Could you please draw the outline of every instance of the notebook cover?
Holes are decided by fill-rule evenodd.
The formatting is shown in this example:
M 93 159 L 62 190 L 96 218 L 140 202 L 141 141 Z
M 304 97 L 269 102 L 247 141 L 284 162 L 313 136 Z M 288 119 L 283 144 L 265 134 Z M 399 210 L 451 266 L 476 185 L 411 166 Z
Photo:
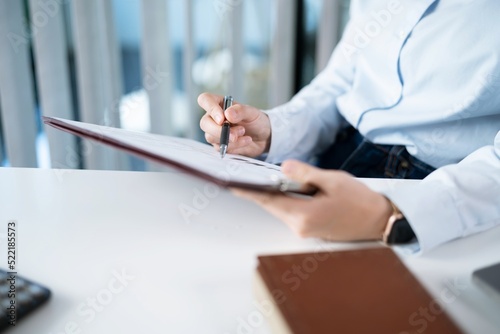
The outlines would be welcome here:
M 278 317 L 282 317 L 288 325 L 279 332 L 306 333 L 409 333 L 462 333 L 459 329 L 393 252 L 390 248 L 374 248 L 351 251 L 325 252 L 268 256 L 260 256 L 257 271 L 269 295 L 273 295 L 273 301 L 279 310 Z

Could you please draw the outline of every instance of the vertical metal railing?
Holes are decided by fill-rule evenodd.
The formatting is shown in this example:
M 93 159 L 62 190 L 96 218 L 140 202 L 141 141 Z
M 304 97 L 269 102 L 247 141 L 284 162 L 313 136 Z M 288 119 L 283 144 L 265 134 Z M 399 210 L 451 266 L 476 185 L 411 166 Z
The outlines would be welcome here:
M 293 95 L 294 91 L 295 61 L 295 48 L 297 16 L 297 0 L 275 0 L 274 4 L 275 6 L 274 30 L 271 44 L 270 79 L 271 83 L 269 101 L 270 106 L 273 107 L 288 102 Z
M 183 53 L 183 73 L 184 89 L 186 97 L 185 101 L 187 108 L 187 129 L 185 129 L 185 136 L 191 138 L 196 138 L 196 134 L 198 133 L 198 108 L 196 102 L 196 87 L 193 78 L 192 71 L 195 58 L 195 52 L 194 19 L 193 20 L 194 10 L 194 4 L 193 0 L 184 0 L 184 25 L 185 43 Z
M 318 29 L 316 55 L 316 72 L 318 73 L 325 68 L 336 45 L 340 37 L 341 23 L 342 7 L 343 0 L 323 0 L 320 19 Z
M 30 54 L 30 35 L 29 26 L 24 16 L 24 5 L 22 1 L 0 0 L 0 98 L 4 139 L 7 153 L 11 166 L 18 167 L 37 167 L 37 159 L 35 142 L 36 138 L 35 107 L 34 86 L 31 67 Z
M 153 133 L 167 135 L 174 135 L 174 130 L 172 124 L 172 99 L 173 93 L 172 72 L 172 57 L 173 51 L 169 37 L 167 3 L 165 0 L 142 0 L 142 19 L 141 52 L 142 74 L 142 81 L 143 87 L 148 96 L 149 100 L 150 131 Z
M 63 5 L 57 1 L 43 4 L 36 0 L 29 0 L 31 25 L 35 28 L 30 34 L 29 25 L 24 17 L 25 6 L 23 1 L 0 0 L 0 112 L 2 116 L 4 142 L 6 154 L 12 166 L 24 166 L 33 167 L 37 165 L 36 152 L 35 99 L 32 66 L 30 58 L 30 43 L 33 42 L 34 59 L 41 109 L 44 115 L 73 118 L 74 114 L 68 66 L 68 47 L 65 36 Z M 119 109 L 123 83 L 120 54 L 112 12 L 112 0 L 71 0 L 68 4 L 71 10 L 71 27 L 76 60 L 79 119 L 86 122 L 120 127 Z M 193 16 L 196 3 L 192 0 L 184 0 L 183 81 L 188 115 L 182 118 L 188 120 L 187 127 L 182 133 L 173 127 L 173 99 L 174 93 L 173 48 L 170 35 L 168 17 L 168 0 L 141 0 L 142 36 L 141 44 L 142 82 L 149 99 L 151 132 L 169 135 L 183 135 L 196 139 L 198 131 L 199 109 L 196 103 L 197 89 L 193 81 L 193 65 L 197 51 Z M 295 47 L 298 0 L 275 0 L 268 5 L 274 7 L 274 27 L 270 50 L 269 78 L 270 82 L 269 105 L 274 106 L 287 102 L 292 96 L 294 87 Z M 51 150 L 52 166 L 56 168 L 74 168 L 79 165 L 78 156 L 82 155 L 86 169 L 119 169 L 127 167 L 123 156 L 111 148 L 85 143 L 80 151 L 73 136 L 50 129 L 47 133 Z M 232 56 L 232 67 L 227 90 L 239 100 L 245 100 L 245 85 L 243 17 L 244 2 L 229 1 L 225 17 L 221 17 L 228 28 L 228 46 Z M 343 0 L 323 0 L 317 40 L 317 71 L 321 70 L 326 64 L 340 36 L 340 22 Z
M 243 24 L 243 9 L 244 3 L 241 1 L 236 3 L 228 13 L 230 37 L 229 49 L 231 53 L 232 63 L 231 74 L 229 80 L 229 87 L 227 88 L 228 92 L 234 96 L 239 101 L 245 101 L 244 90 L 244 71 L 245 71 L 243 62 L 244 60 L 244 47 Z
M 49 4 L 42 5 L 39 0 L 30 0 L 30 14 L 31 20 L 34 24 L 39 16 L 45 19 L 43 26 L 37 27 L 36 34 L 33 34 L 33 47 L 38 90 L 42 114 L 46 116 L 60 117 L 70 119 L 74 118 L 68 63 L 68 48 L 65 34 L 64 17 L 64 5 L 54 1 Z M 52 168 L 78 168 L 80 163 L 76 139 L 73 135 L 51 129 L 46 132 L 49 143 Z
M 6 156 L 4 151 L 4 147 L 2 131 L 1 132 L 2 127 L 2 123 L 1 118 L 0 116 L 0 164 L 2 164 Z M 0 103 L 0 115 L 2 114 L 1 109 L 1 100 Z
M 118 46 L 115 34 L 111 10 L 111 0 L 74 0 L 71 2 L 72 8 L 72 19 L 77 70 L 79 100 L 80 104 L 80 117 L 83 122 L 120 127 L 120 122 L 118 110 L 122 89 L 122 85 L 118 61 L 119 55 L 117 50 Z M 120 160 L 121 156 L 116 150 L 84 140 L 84 146 L 82 153 L 86 169 L 123 169 L 124 162 Z

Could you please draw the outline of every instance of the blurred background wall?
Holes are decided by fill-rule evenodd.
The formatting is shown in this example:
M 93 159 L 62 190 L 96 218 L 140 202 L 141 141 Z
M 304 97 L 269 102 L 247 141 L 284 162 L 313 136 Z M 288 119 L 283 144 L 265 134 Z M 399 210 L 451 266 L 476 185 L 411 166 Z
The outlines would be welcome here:
M 203 111 L 197 106 L 196 97 L 203 91 L 233 95 L 238 101 L 266 109 L 285 102 L 312 79 L 325 65 L 342 32 L 348 16 L 349 0 L 15 0 L 0 0 L 0 165 L 18 167 L 111 169 L 146 170 L 150 167 L 143 161 L 51 129 L 46 131 L 41 121 L 41 115 L 61 117 L 129 129 L 205 140 L 198 126 Z

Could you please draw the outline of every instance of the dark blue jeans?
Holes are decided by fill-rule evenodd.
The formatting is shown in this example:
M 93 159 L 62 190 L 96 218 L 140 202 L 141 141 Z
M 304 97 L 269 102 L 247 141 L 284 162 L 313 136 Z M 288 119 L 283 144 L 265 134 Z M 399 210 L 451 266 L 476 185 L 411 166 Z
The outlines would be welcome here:
M 352 126 L 343 130 L 337 135 L 335 143 L 320 156 L 318 162 L 319 167 L 327 169 L 337 169 L 346 171 L 357 177 L 380 178 L 417 179 L 423 179 L 436 169 L 425 163 L 410 155 L 404 146 L 394 145 L 383 145 L 375 144 L 367 140 Z

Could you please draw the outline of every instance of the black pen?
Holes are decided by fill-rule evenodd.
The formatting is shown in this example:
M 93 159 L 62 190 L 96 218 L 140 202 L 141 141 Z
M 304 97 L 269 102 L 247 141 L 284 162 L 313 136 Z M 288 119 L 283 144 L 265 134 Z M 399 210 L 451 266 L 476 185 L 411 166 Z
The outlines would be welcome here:
M 228 148 L 230 131 L 230 125 L 229 121 L 225 120 L 222 126 L 220 140 L 220 152 L 221 158 L 224 158 L 226 154 Z M 230 96 L 226 96 L 224 97 L 223 106 L 223 111 L 232 106 L 233 100 L 234 99 Z

